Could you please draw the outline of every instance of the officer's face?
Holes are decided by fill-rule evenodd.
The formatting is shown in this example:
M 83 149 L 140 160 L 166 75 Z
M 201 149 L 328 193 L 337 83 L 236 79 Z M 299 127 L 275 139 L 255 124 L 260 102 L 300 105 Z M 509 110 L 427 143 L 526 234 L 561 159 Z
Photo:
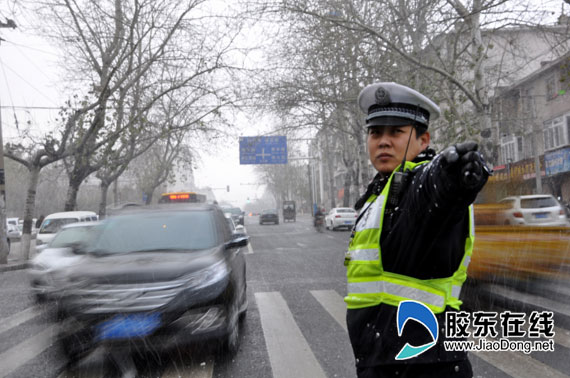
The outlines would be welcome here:
M 418 138 L 416 136 L 416 130 L 411 126 L 377 126 L 375 127 L 370 127 L 368 131 L 368 147 L 370 159 L 377 171 L 387 174 L 390 174 L 402 162 L 411 131 L 412 133 L 406 157 L 408 161 L 412 160 L 429 145 L 430 137 L 428 131 Z

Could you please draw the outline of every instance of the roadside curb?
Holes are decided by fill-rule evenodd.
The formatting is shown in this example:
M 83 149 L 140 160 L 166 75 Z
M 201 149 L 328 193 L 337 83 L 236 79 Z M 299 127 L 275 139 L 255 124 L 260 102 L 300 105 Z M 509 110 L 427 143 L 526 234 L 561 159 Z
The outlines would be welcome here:
M 30 262 L 9 262 L 8 264 L 4 265 L 0 265 L 0 273 L 2 272 L 18 270 L 26 269 L 30 266 Z

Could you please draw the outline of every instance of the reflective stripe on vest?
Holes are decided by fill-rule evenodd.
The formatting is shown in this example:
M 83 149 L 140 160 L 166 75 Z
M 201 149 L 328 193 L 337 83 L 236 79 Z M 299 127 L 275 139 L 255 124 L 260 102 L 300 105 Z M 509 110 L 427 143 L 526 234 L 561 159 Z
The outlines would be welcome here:
M 358 282 L 348 283 L 348 291 L 349 295 L 359 293 L 373 294 L 374 293 L 384 293 L 403 298 L 415 300 L 423 303 L 427 305 L 431 308 L 444 308 L 445 300 L 445 295 L 440 295 L 420 289 L 386 281 L 370 281 L 366 282 Z
M 466 239 L 464 256 L 457 269 L 451 277 L 428 280 L 421 280 L 416 278 L 385 272 L 382 265 L 380 241 L 384 213 L 393 173 L 379 196 L 372 195 L 362 209 L 354 231 L 345 260 L 347 266 L 348 294 L 345 298 L 349 308 L 358 308 L 374 306 L 381 303 L 385 303 L 397 306 L 399 301 L 407 299 L 416 300 L 423 303 L 437 313 L 443 312 L 446 306 L 450 306 L 459 310 L 461 287 L 466 278 L 467 269 L 471 260 L 474 238 L 474 227 L 473 206 L 469 206 L 469 233 Z M 405 169 L 409 170 L 427 162 L 417 163 L 406 162 Z

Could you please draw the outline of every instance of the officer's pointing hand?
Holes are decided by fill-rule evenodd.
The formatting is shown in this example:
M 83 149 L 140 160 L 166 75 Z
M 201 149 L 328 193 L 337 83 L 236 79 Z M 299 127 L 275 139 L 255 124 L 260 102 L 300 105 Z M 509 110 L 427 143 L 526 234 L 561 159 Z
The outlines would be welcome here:
M 459 178 L 463 187 L 470 189 L 481 188 L 486 182 L 488 177 L 492 172 L 487 166 L 483 157 L 478 150 L 478 144 L 472 141 L 468 141 L 447 148 L 441 153 L 442 165 L 445 170 L 453 176 Z

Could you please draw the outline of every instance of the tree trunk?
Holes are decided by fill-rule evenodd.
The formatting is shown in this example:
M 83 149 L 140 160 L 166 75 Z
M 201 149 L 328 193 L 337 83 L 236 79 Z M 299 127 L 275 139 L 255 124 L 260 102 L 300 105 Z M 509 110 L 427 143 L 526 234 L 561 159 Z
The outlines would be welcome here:
M 24 215 L 23 231 L 22 233 L 20 245 L 20 255 L 24 261 L 28 260 L 30 256 L 31 233 L 33 218 L 35 207 L 36 191 L 38 183 L 40 171 L 40 168 L 34 166 L 29 170 L 30 178 L 25 206 Z
M 7 264 L 8 261 L 9 249 L 6 236 L 7 234 L 7 230 L 5 214 L 5 210 L 6 208 L 4 198 L 4 189 L 0 193 L 0 214 L 2 214 L 0 217 L 0 222 L 1 222 L 0 226 L 4 231 L 0 234 L 5 236 L 0 239 L 0 264 Z
M 79 187 L 81 182 L 76 182 L 76 180 L 70 180 L 67 195 L 64 211 L 75 211 L 77 202 L 77 198 Z
M 146 195 L 146 199 L 145 203 L 146 205 L 150 205 L 152 202 L 153 197 L 154 189 L 150 190 L 145 190 L 144 193 L 145 197 Z
M 113 200 L 114 206 L 117 206 L 119 203 L 119 191 L 118 178 L 114 181 L 113 186 Z
M 353 171 L 352 173 L 353 168 L 351 168 L 345 173 L 344 190 L 343 203 L 343 207 L 352 207 L 350 204 L 350 189 L 352 185 L 352 179 Z
M 329 141 L 327 136 L 325 136 L 325 145 L 327 160 L 327 170 L 329 182 L 329 186 L 330 206 L 331 209 L 336 207 L 336 196 L 337 192 L 334 181 L 334 174 L 333 159 L 329 157 L 334 155 L 330 150 L 330 146 Z
M 99 218 L 102 219 L 104 218 L 106 214 L 107 200 L 107 196 L 108 192 L 109 184 L 104 181 L 101 181 L 100 187 L 100 191 L 101 195 L 99 207 Z
M 369 161 L 369 157 L 367 149 L 367 137 L 364 137 L 363 133 L 359 133 L 357 137 L 358 142 L 359 158 L 360 175 L 361 179 L 359 183 L 359 190 L 363 190 L 368 184 L 371 180 L 368 165 Z

